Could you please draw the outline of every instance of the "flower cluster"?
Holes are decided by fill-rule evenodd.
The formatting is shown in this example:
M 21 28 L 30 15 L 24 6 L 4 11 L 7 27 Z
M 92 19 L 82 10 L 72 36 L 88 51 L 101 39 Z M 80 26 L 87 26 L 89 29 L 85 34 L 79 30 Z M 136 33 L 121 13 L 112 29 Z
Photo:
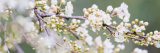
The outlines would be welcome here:
M 83 9 L 84 15 L 88 20 L 90 25 L 91 26 L 93 31 L 96 32 L 96 30 L 101 31 L 99 30 L 103 27 L 103 23 L 104 23 L 108 25 L 112 25 L 111 24 L 112 17 L 111 19 L 110 14 L 108 14 L 105 12 L 99 9 L 98 10 L 98 6 L 94 4 L 93 6 L 92 4 L 92 7 L 87 9 L 85 8 Z
M 146 50 L 141 49 L 137 48 L 135 48 L 133 52 L 134 53 L 148 53 L 148 51 Z

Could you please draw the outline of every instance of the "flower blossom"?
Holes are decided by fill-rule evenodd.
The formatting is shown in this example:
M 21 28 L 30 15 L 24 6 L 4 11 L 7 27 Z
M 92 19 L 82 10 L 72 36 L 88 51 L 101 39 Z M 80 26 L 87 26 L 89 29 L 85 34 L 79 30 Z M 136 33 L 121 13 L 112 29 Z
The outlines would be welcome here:
M 134 53 L 148 53 L 148 51 L 147 50 L 143 50 L 138 48 L 135 48 L 133 52 Z
M 108 13 L 109 12 L 113 11 L 113 8 L 110 4 L 107 8 Z
M 109 25 L 113 24 L 112 23 L 111 20 L 112 20 L 110 16 L 110 15 L 99 9 L 98 10 L 98 6 L 95 4 L 93 5 L 92 6 L 92 7 L 87 9 L 85 8 L 83 9 L 85 17 L 87 17 L 87 18 L 89 21 L 90 26 L 91 26 L 93 31 L 96 32 L 97 29 L 99 31 L 101 28 L 103 23 Z
M 99 36 L 95 38 L 95 42 L 98 47 L 102 47 L 102 41 L 100 36 Z
M 107 39 L 103 42 L 104 48 L 104 53 L 113 53 L 114 51 L 113 52 L 114 45 Z
M 123 44 L 119 44 L 116 46 L 122 50 L 126 49 L 125 48 L 125 45 Z
M 133 28 L 135 28 L 135 31 L 138 32 L 143 32 L 141 31 L 145 30 L 145 26 L 143 26 L 133 25 Z
M 116 29 L 118 30 L 115 32 L 115 41 L 118 42 L 124 42 L 125 41 L 124 36 L 126 32 L 129 32 L 128 28 L 124 26 L 124 23 L 122 21 L 117 27 Z
M 160 40 L 160 32 L 156 31 L 154 31 L 153 38 L 153 39 L 157 40 Z
M 28 18 L 30 17 L 25 17 L 27 18 L 20 16 L 17 17 L 17 21 L 22 27 L 23 25 L 23 27 L 26 32 L 30 32 L 35 30 L 36 29 L 33 22 L 32 23 L 31 19 Z
M 65 7 L 65 14 L 68 16 L 72 16 L 73 12 L 73 6 L 70 0 L 69 3 L 68 1 Z
M 123 22 L 129 22 L 130 14 L 128 11 L 128 5 L 127 5 L 124 3 L 122 3 L 120 7 L 116 8 L 113 10 L 113 14 L 116 14 L 119 18 L 123 20 Z
M 79 35 L 84 38 L 84 39 L 87 43 L 89 45 L 93 45 L 93 43 L 92 39 L 93 39 L 88 33 L 87 29 L 83 27 L 79 27 L 75 30 L 77 31 L 77 35 Z
M 160 48 L 160 42 L 158 41 L 155 45 L 156 48 Z

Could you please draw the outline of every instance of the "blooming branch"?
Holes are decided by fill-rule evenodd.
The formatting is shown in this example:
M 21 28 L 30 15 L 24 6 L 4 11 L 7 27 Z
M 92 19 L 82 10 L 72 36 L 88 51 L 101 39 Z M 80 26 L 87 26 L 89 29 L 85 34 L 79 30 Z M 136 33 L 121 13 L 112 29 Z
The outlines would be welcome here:
M 25 2 L 23 3 L 28 3 L 31 5 L 24 5 L 24 6 L 18 3 L 24 2 L 20 1 L 14 1 L 7 3 L 7 2 L 12 0 L 8 0 L 4 2 L 2 1 L 0 2 L 0 6 L 2 6 L 0 9 L 0 14 L 5 14 L 4 19 L 2 16 L 2 22 L 0 19 L 0 28 L 4 29 L 5 30 L 0 30 L 4 36 L 0 37 L 0 52 L 4 53 L 6 52 L 10 53 L 10 49 L 15 48 L 17 53 L 24 53 L 23 49 L 18 45 L 18 44 L 22 42 L 23 38 L 25 39 L 24 41 L 31 45 L 36 52 L 39 53 L 119 53 L 120 51 L 125 49 L 124 42 L 128 42 L 131 39 L 134 43 L 142 46 L 146 46 L 150 45 L 155 47 L 160 48 L 160 32 L 158 31 L 151 32 L 147 33 L 144 32 L 149 23 L 147 22 L 141 21 L 137 19 L 130 21 L 130 14 L 128 10 L 128 5 L 124 3 L 123 3 L 118 7 L 112 7 L 111 5 L 107 6 L 106 11 L 99 9 L 97 5 L 95 4 L 88 8 L 84 8 L 83 11 L 83 15 L 81 16 L 75 16 L 73 15 L 74 11 L 73 12 L 74 9 L 71 1 L 66 2 L 66 0 L 37 0 L 33 1 L 29 0 L 24 0 Z M 148 53 L 148 51 L 137 48 L 135 48 L 133 52 L 134 53 Z M 117 45 L 111 44 L 113 43 L 109 40 L 113 38 L 116 43 L 117 41 Z M 32 19 L 36 17 L 36 21 Z M 27 11 L 30 13 L 23 13 Z M 24 16 L 23 14 L 27 14 L 27 17 L 26 15 Z M 114 18 L 118 19 L 118 21 L 114 19 Z M 15 4 L 16 5 L 11 5 L 11 4 Z M 18 14 L 19 15 L 14 15 L 14 14 Z M 2 25 L 6 24 L 6 26 Z

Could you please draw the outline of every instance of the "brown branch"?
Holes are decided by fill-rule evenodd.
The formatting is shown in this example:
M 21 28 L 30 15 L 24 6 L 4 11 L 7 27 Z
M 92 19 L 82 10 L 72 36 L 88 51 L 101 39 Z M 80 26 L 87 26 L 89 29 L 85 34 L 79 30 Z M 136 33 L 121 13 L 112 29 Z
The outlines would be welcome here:
M 48 28 L 43 25 L 45 25 L 43 19 L 41 18 L 44 18 L 40 16 L 44 14 L 45 13 L 43 13 L 35 7 L 34 10 L 34 12 L 39 22 L 40 30 L 43 29 L 44 29 L 48 36 L 50 35 Z
M 65 18 L 68 19 L 66 18 L 71 19 L 76 19 L 85 20 L 87 18 L 83 16 L 72 16 L 60 15 L 53 13 L 47 13 L 43 11 L 39 10 L 35 7 L 34 10 L 35 10 L 38 12 L 35 14 L 39 14 L 39 16 L 43 17 L 41 18 L 54 16 L 59 17 Z
M 83 16 L 72 16 L 60 15 L 52 13 L 48 14 L 50 13 L 45 13 L 45 12 L 41 14 L 41 17 L 49 17 L 53 16 L 65 18 L 72 19 L 76 19 L 85 20 L 87 18 Z

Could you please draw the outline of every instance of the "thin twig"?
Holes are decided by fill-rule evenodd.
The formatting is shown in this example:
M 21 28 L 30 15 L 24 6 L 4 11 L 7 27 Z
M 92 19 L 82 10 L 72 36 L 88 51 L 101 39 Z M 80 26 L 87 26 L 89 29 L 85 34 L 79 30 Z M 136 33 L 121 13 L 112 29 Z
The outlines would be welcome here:
M 53 16 L 65 18 L 72 19 L 76 19 L 85 20 L 87 18 L 83 16 L 72 16 L 60 15 L 52 13 L 47 13 L 42 11 L 38 13 L 42 18 L 45 17 L 49 17 Z M 37 8 L 37 10 L 38 10 L 38 9 Z
M 35 7 L 34 10 L 34 12 L 39 22 L 40 30 L 43 29 L 45 30 L 48 36 L 50 35 L 49 30 L 48 31 L 47 27 L 43 26 L 45 25 L 42 19 L 43 17 L 40 16 L 43 14 L 43 13 Z

